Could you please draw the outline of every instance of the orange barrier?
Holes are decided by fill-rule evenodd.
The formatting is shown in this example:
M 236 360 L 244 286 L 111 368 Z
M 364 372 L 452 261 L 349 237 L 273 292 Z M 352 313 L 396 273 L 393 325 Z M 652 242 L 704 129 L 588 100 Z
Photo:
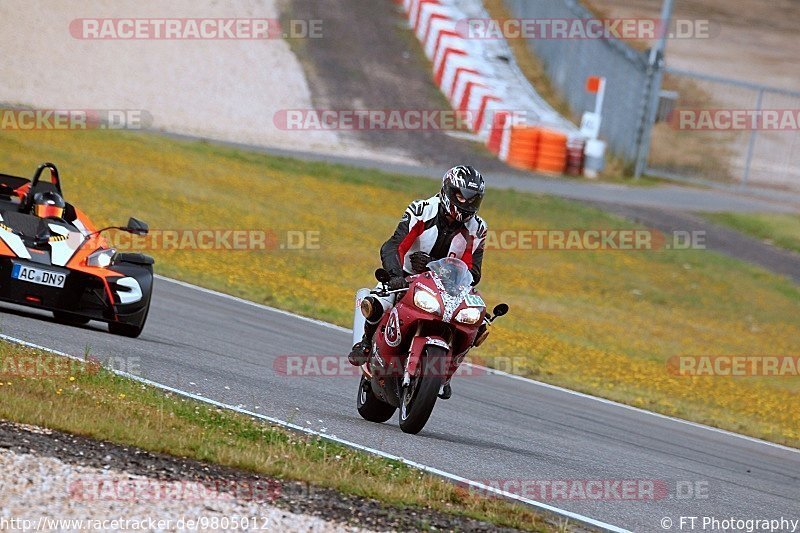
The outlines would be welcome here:
M 509 165 L 520 169 L 535 170 L 537 159 L 539 155 L 540 140 L 542 129 L 530 126 L 513 126 L 511 129 L 511 134 L 509 150 L 507 161 Z
M 512 126 L 509 150 L 507 163 L 513 167 L 547 173 L 562 174 L 566 171 L 568 162 L 567 135 L 560 132 L 532 126 Z M 499 113 L 495 117 L 495 122 L 489 138 L 489 147 L 493 152 L 496 146 L 499 152 L 502 139 L 503 126 L 508 118 Z
M 541 172 L 559 174 L 563 174 L 567 166 L 567 135 L 560 132 L 550 130 L 542 129 L 540 135 L 538 154 L 535 162 L 534 169 Z

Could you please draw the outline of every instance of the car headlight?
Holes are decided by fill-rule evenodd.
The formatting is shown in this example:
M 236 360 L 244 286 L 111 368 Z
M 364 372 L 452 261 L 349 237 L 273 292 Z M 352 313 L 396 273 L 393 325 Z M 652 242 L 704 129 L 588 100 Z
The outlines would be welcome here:
M 414 296 L 414 304 L 419 308 L 431 314 L 441 314 L 441 307 L 436 297 L 422 290 L 416 290 Z
M 481 315 L 481 310 L 477 308 L 465 308 L 458 313 L 456 317 L 456 321 L 466 324 L 473 324 L 477 323 L 480 319 Z
M 94 252 L 87 257 L 86 262 L 87 266 L 104 268 L 109 267 L 116 252 L 114 249 L 102 249 Z

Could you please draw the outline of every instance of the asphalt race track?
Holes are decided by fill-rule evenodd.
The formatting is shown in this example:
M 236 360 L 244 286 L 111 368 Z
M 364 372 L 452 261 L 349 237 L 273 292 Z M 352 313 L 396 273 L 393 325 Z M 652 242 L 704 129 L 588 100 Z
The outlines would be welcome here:
M 751 519 L 800 519 L 800 452 L 639 411 L 527 381 L 483 373 L 454 381 L 454 398 L 439 402 L 425 430 L 416 436 L 402 434 L 395 419 L 381 426 L 361 420 L 355 409 L 357 376 L 288 376 L 281 372 L 286 355 L 339 355 L 349 350 L 349 332 L 158 278 L 148 324 L 140 339 L 128 339 L 108 334 L 101 323 L 78 328 L 54 323 L 48 314 L 3 304 L 0 325 L 3 334 L 82 357 L 88 347 L 91 353 L 115 367 L 164 384 L 315 429 L 474 480 L 509 480 L 512 493 L 523 481 L 584 480 L 641 480 L 655 482 L 657 499 L 609 500 L 551 499 L 548 504 L 634 531 L 664 531 L 661 520 L 669 516 L 678 531 L 680 516 Z

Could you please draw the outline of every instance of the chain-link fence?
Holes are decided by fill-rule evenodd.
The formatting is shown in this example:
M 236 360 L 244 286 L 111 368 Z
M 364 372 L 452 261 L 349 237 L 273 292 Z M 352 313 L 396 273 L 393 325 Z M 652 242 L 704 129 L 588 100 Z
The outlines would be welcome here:
M 700 179 L 749 186 L 777 186 L 783 188 L 800 189 L 800 92 L 794 92 L 718 77 L 667 68 L 662 94 L 659 121 L 653 130 L 647 173 L 681 179 Z
M 648 67 L 649 63 L 647 54 L 633 49 L 627 44 L 617 39 L 585 39 L 577 38 L 555 39 L 534 39 L 526 41 L 532 50 L 542 61 L 552 83 L 567 100 L 573 112 L 580 114 L 594 109 L 595 95 L 586 92 L 586 79 L 590 76 L 604 76 L 608 80 L 600 136 L 608 142 L 610 150 L 630 162 L 636 158 L 643 133 L 645 111 L 648 107 L 649 88 L 652 77 Z M 595 19 L 594 15 L 575 0 L 506 0 L 506 4 L 513 16 L 525 20 L 540 20 L 565 21 Z
M 800 190 L 800 93 L 729 79 L 664 67 L 663 58 L 639 51 L 617 38 L 545 38 L 527 38 L 527 44 L 543 64 L 550 80 L 577 115 L 593 109 L 595 97 L 584 89 L 588 76 L 603 76 L 608 79 L 600 137 L 607 141 L 611 151 L 628 163 L 637 162 L 636 171 L 664 177 L 757 187 L 766 186 Z M 577 0 L 504 0 L 513 17 L 526 21 L 574 22 L 595 19 L 594 15 Z M 650 88 L 661 86 L 660 95 Z M 658 122 L 649 133 L 654 117 Z

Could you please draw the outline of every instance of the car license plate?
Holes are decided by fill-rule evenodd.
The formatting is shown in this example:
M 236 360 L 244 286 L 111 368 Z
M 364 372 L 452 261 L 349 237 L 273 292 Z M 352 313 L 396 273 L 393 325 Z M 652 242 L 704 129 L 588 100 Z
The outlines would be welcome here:
M 32 283 L 59 288 L 63 288 L 67 275 L 65 274 L 32 267 L 19 264 L 14 264 L 12 271 L 12 278 Z

